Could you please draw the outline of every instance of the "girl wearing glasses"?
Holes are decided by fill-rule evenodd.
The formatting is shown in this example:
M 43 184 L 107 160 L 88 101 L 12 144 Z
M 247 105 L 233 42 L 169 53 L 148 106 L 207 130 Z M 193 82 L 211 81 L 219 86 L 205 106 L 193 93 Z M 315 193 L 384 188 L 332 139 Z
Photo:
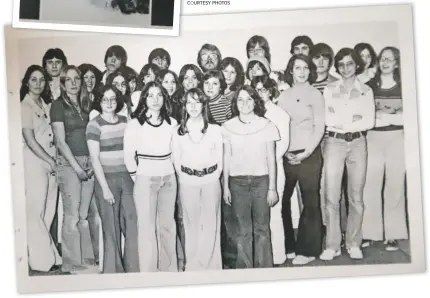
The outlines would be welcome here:
M 380 53 L 378 59 L 378 70 L 374 79 L 369 82 L 369 86 L 373 89 L 376 103 L 376 123 L 375 128 L 369 131 L 367 136 L 368 148 L 368 161 L 364 198 L 363 237 L 363 247 L 371 245 L 373 241 L 385 240 L 386 251 L 395 251 L 399 249 L 398 240 L 408 238 L 406 219 L 405 186 L 406 182 L 405 171 L 404 137 L 403 122 L 403 112 L 400 70 L 400 50 L 394 47 L 385 47 Z
M 287 83 L 292 87 L 281 94 L 278 101 L 278 105 L 291 116 L 290 143 L 287 153 L 283 157 L 283 162 L 286 179 L 282 202 L 282 216 L 284 225 L 285 247 L 287 258 L 292 259 L 294 265 L 304 265 L 314 260 L 322 251 L 322 222 L 319 193 L 322 162 L 321 150 L 319 145 L 324 133 L 324 100 L 321 93 L 311 85 L 316 80 L 316 68 L 310 57 L 301 54 L 291 56 L 285 71 Z M 295 238 L 291 215 L 291 198 L 297 183 L 299 184 L 303 205 L 300 217 L 297 238 Z
M 118 90 L 121 95 L 122 99 L 121 100 L 125 103 L 122 106 L 122 110 L 118 112 L 118 115 L 124 116 L 128 119 L 130 119 L 132 111 L 134 110 L 135 105 L 132 104 L 130 93 L 130 83 L 126 80 L 126 76 L 124 73 L 122 67 L 120 69 L 114 72 L 107 77 L 105 85 L 113 87 Z M 94 105 L 92 110 L 90 114 L 90 120 L 94 119 L 97 116 L 101 113 L 100 105 Z
M 371 45 L 367 43 L 358 43 L 354 48 L 354 49 L 360 56 L 362 60 L 364 65 L 364 69 L 362 73 L 358 75 L 358 79 L 359 78 L 361 82 L 366 83 L 375 77 L 377 70 L 378 57 L 375 51 Z
M 222 269 L 220 238 L 221 191 L 220 176 L 222 172 L 223 152 L 222 137 L 220 127 L 214 124 L 209 124 L 208 117 L 208 102 L 204 93 L 200 89 L 192 88 L 185 95 L 186 100 L 183 118 L 179 127 L 174 130 L 172 141 L 172 157 L 178 177 L 179 185 L 179 197 L 181 201 L 183 221 L 185 233 L 185 247 L 186 263 L 185 270 L 201 270 Z
M 137 212 L 138 234 L 139 264 L 141 272 L 170 271 L 178 271 L 176 249 L 176 225 L 174 217 L 177 188 L 177 184 L 175 172 L 171 158 L 171 141 L 173 129 L 177 124 L 176 120 L 169 116 L 170 106 L 167 92 L 159 82 L 148 82 L 142 91 L 139 103 L 127 125 L 124 136 L 124 155 L 125 163 L 129 173 L 135 181 L 134 190 L 134 200 Z
M 103 273 L 139 272 L 139 267 L 137 244 L 137 219 L 133 196 L 134 183 L 129 174 L 124 162 L 123 139 L 128 117 L 118 114 L 124 106 L 123 97 L 117 88 L 107 84 L 101 88 L 102 97 L 97 98 L 93 105 L 98 107 L 101 113 L 88 123 L 86 131 L 86 138 L 95 175 L 95 197 L 102 222 L 103 234 Z M 122 230 L 125 238 L 124 254 L 122 256 L 121 237 Z M 125 224 L 120 224 L 120 219 L 125 221 Z
M 232 207 L 237 228 L 231 232 L 236 244 L 237 254 L 234 268 L 261 268 L 273 266 L 272 248 L 270 234 L 270 208 L 278 202 L 278 197 L 276 187 L 276 164 L 275 141 L 279 140 L 279 133 L 275 125 L 264 117 L 265 111 L 264 102 L 252 87 L 245 85 L 239 89 L 233 101 L 233 112 L 235 117 L 223 124 L 222 129 L 224 140 L 224 149 L 223 198 L 226 204 Z
M 273 99 L 279 97 L 279 92 L 276 87 L 276 82 L 266 75 L 253 78 L 251 85 L 257 92 L 263 101 L 266 111 L 264 117 L 268 119 L 274 123 L 278 130 L 280 135 L 280 140 L 276 141 L 277 184 L 277 189 L 278 197 L 282 199 L 285 183 L 285 177 L 282 159 L 289 146 L 290 122 L 290 116 L 280 107 L 273 102 Z M 271 209 L 270 216 L 271 239 L 272 243 L 274 264 L 284 264 L 286 257 L 284 241 L 284 231 L 281 211 L 282 204 L 277 204 Z

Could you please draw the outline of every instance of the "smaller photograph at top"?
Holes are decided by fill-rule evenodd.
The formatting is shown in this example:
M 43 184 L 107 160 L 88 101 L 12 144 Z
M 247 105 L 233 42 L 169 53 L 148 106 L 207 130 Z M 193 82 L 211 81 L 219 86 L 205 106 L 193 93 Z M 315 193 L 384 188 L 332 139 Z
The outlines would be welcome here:
M 117 33 L 179 36 L 179 17 L 181 0 L 15 0 L 13 22 L 13 26 L 19 28 L 49 29 L 56 30 L 83 31 Z

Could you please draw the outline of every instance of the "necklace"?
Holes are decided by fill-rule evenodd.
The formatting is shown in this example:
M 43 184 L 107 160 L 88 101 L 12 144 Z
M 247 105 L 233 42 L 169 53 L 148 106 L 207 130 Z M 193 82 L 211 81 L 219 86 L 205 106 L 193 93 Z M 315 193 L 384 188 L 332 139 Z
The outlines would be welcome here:
M 206 135 L 202 133 L 199 139 L 198 141 L 197 139 L 197 141 L 192 138 L 194 137 L 191 137 L 191 133 L 189 131 L 187 134 L 190 140 L 193 144 L 200 144 L 204 138 L 205 136 Z

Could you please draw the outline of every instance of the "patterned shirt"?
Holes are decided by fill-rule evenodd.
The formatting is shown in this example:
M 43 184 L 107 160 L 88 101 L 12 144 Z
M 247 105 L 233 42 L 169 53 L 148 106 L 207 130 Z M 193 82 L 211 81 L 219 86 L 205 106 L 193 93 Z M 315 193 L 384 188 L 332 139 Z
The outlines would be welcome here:
M 103 119 L 101 115 L 99 115 L 89 122 L 86 131 L 86 139 L 98 142 L 100 143 L 100 161 L 105 174 L 114 174 L 128 172 L 124 162 L 124 132 L 127 125 L 127 118 L 124 116 L 118 115 L 118 121 L 115 123 L 110 123 Z
M 215 98 L 209 101 L 209 108 L 210 114 L 213 120 L 214 120 L 214 124 L 222 125 L 225 122 L 230 119 L 232 114 L 231 107 L 231 100 L 220 94 Z

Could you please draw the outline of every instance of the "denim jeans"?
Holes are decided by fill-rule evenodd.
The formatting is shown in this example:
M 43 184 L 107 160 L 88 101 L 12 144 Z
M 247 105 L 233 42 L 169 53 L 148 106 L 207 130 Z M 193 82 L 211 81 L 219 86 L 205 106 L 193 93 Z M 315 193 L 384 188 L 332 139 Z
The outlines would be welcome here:
M 310 156 L 297 165 L 291 165 L 284 156 L 284 167 L 286 180 L 282 202 L 282 215 L 284 223 L 285 243 L 285 249 L 288 254 L 294 252 L 298 255 L 309 256 L 320 256 L 322 249 L 322 214 L 320 204 L 320 180 L 322 168 L 322 156 L 320 147 L 318 146 Z M 303 210 L 301 211 L 296 242 L 292 224 L 291 213 L 291 198 L 297 183 L 299 184 L 303 205 Z
M 340 139 L 329 137 L 326 142 L 324 156 L 324 173 L 325 177 L 327 229 L 326 244 L 327 249 L 339 250 L 341 242 L 340 213 L 340 204 L 342 179 L 346 164 L 348 190 L 347 188 L 349 206 L 347 222 L 345 244 L 347 249 L 360 246 L 362 241 L 362 228 L 363 212 L 364 208 L 363 203 L 363 190 L 366 176 L 367 158 L 367 151 L 366 138 L 362 136 L 350 142 Z
M 185 253 L 187 262 L 185 267 L 185 271 L 212 270 L 222 269 L 220 238 L 220 211 L 221 193 L 220 180 L 214 182 L 202 185 L 194 185 L 180 184 L 179 190 L 181 203 L 183 212 L 183 221 L 186 239 L 185 246 Z
M 346 170 L 343 176 L 341 196 L 340 203 L 340 213 L 341 229 L 342 233 L 346 231 L 347 221 L 348 208 L 347 195 L 347 175 Z M 326 226 L 326 200 L 325 195 L 326 197 L 325 184 L 324 165 L 324 159 L 323 162 L 323 166 L 321 178 L 320 189 L 320 196 L 323 225 Z M 321 146 L 322 154 L 324 157 L 325 144 L 328 137 L 329 136 L 325 136 L 321 142 Z
M 406 220 L 406 203 L 405 194 L 406 178 L 404 140 L 404 134 L 403 130 L 397 130 L 393 131 L 369 131 L 367 136 L 368 156 L 368 162 L 366 180 L 364 191 L 364 207 L 365 205 L 363 220 L 363 238 L 371 240 L 393 240 L 408 239 L 408 234 Z
M 269 186 L 269 175 L 262 176 L 229 176 L 229 186 L 231 194 L 231 198 L 232 210 L 235 217 L 236 227 L 236 231 L 237 255 L 235 268 L 266 268 L 273 267 L 273 260 L 272 247 L 270 233 L 270 208 L 267 202 L 267 198 Z
M 134 188 L 134 200 L 137 212 L 138 234 L 139 264 L 141 272 L 147 272 L 166 271 L 173 272 L 178 271 L 177 263 L 176 244 L 176 224 L 174 216 L 177 191 L 177 182 L 175 173 L 164 176 L 149 176 L 137 175 Z
M 111 205 L 104 199 L 103 192 L 100 185 L 96 179 L 95 192 L 98 208 L 102 221 L 103 237 L 103 250 L 104 254 L 103 261 L 103 273 L 139 272 L 138 244 L 137 231 L 137 217 L 133 197 L 134 182 L 128 173 L 105 174 L 109 188 L 115 198 L 115 203 Z M 121 238 L 121 227 L 120 223 L 121 217 L 124 221 L 123 232 L 125 240 L 124 249 L 124 255 L 122 255 Z
M 57 181 L 60 188 L 63 204 L 62 246 L 62 256 L 63 260 L 62 271 L 69 272 L 86 265 L 94 265 L 95 261 L 88 221 L 88 213 L 94 190 L 94 176 L 90 179 L 86 181 L 82 181 L 78 178 L 77 174 L 64 157 L 58 155 L 57 160 Z M 83 169 L 90 169 L 92 166 L 91 161 L 89 156 L 75 156 L 76 160 Z

